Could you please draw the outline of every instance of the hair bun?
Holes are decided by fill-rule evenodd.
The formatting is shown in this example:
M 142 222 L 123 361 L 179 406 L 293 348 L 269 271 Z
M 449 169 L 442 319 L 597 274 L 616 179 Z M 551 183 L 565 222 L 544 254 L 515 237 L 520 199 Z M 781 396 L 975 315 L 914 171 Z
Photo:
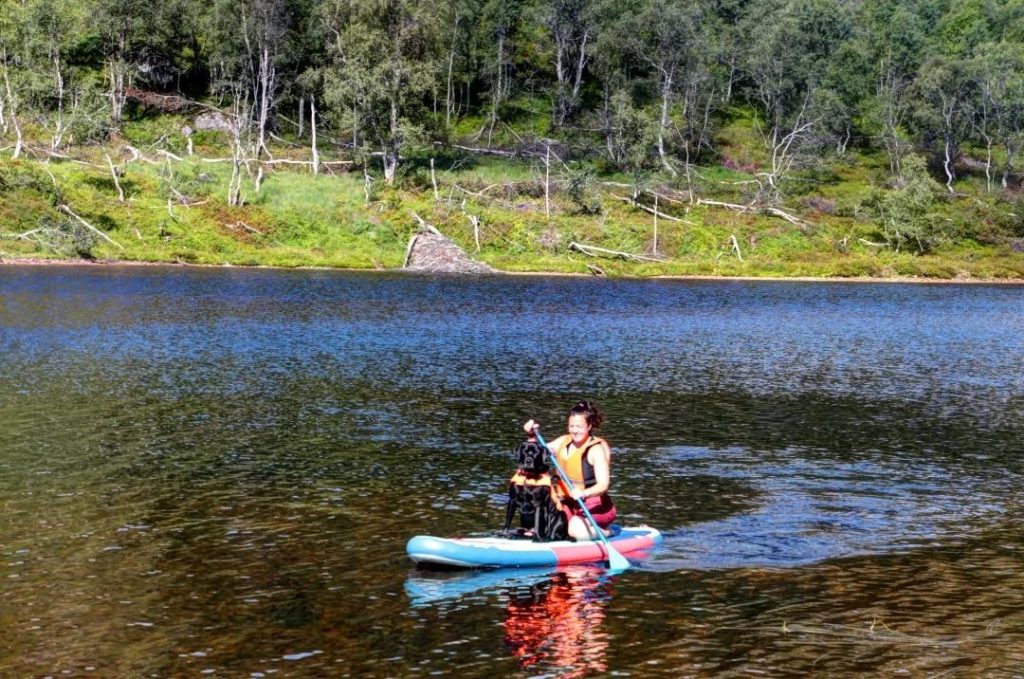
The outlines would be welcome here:
M 570 416 L 575 415 L 584 415 L 588 424 L 592 429 L 596 429 L 600 427 L 604 420 L 604 415 L 596 403 L 590 400 L 580 400 L 570 411 Z

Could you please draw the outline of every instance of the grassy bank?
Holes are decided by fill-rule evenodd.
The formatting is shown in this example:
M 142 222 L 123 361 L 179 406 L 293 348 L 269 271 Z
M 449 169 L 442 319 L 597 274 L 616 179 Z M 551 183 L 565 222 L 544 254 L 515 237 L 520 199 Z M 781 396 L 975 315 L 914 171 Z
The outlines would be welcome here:
M 0 159 L 0 258 L 81 256 L 113 260 L 297 267 L 398 268 L 402 263 L 408 238 L 419 228 L 415 214 L 437 227 L 477 259 L 500 270 L 649 276 L 676 275 L 780 277 L 918 277 L 938 279 L 1024 279 L 1023 226 L 1014 194 L 986 190 L 984 177 L 969 176 L 957 184 L 957 194 L 937 200 L 931 217 L 942 223 L 945 236 L 928 254 L 917 254 L 888 244 L 879 224 L 863 207 L 873 194 L 887 190 L 888 166 L 884 156 L 846 155 L 805 171 L 787 186 L 785 211 L 794 221 L 769 212 L 703 204 L 696 199 L 736 205 L 748 203 L 753 170 L 764 162 L 748 123 L 740 115 L 721 135 L 722 158 L 685 178 L 645 175 L 641 199 L 647 211 L 626 201 L 633 189 L 631 177 L 554 163 L 546 174 L 543 161 L 448 149 L 435 153 L 432 178 L 427 155 L 410 158 L 396 187 L 388 188 L 377 178 L 367 190 L 360 164 L 330 165 L 313 177 L 309 165 L 281 162 L 263 165 L 264 176 L 257 191 L 257 163 L 243 179 L 244 205 L 230 206 L 227 198 L 231 167 L 226 139 L 210 132 L 196 137 L 195 156 L 187 156 L 180 120 L 167 117 L 126 125 L 121 138 L 105 147 L 81 147 L 46 162 L 38 150 L 17 161 Z M 275 161 L 309 161 L 303 139 L 272 147 Z M 574 243 L 639 257 L 634 258 L 569 248 Z M 351 156 L 324 154 L 324 161 L 347 161 Z M 108 154 L 119 172 L 116 183 L 107 162 Z M 650 214 L 657 194 L 659 218 Z

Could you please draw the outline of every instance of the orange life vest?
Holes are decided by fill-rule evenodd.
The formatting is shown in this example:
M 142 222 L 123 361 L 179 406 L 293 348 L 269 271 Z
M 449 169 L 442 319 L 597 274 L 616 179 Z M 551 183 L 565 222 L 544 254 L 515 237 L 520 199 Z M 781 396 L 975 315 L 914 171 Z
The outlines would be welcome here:
M 551 476 L 547 473 L 534 475 L 527 474 L 519 469 L 510 480 L 511 485 L 535 487 L 546 487 L 552 499 L 557 510 L 561 511 L 562 507 L 560 500 Z
M 570 453 L 566 453 L 572 441 L 571 437 L 565 436 L 563 441 L 558 447 L 556 453 L 559 464 L 569 478 L 565 481 L 571 481 L 574 486 L 581 490 L 596 484 L 593 468 L 586 460 L 586 456 L 592 447 L 606 443 L 603 438 L 591 437 L 581 446 Z M 567 484 L 560 482 L 558 489 L 563 496 L 570 496 L 571 492 Z

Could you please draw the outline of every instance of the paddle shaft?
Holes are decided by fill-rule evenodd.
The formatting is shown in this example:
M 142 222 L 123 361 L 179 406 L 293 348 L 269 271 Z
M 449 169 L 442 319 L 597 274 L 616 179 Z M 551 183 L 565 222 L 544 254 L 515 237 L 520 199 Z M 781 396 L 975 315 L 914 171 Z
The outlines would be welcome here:
M 604 544 L 610 567 L 615 570 L 624 570 L 629 567 L 629 562 L 611 544 L 583 501 L 577 502 L 603 544 Z M 558 452 L 550 449 L 540 432 L 539 427 L 536 427 L 533 432 L 541 444 L 551 452 L 551 460 L 560 477 L 571 487 L 572 482 L 562 468 L 557 459 Z

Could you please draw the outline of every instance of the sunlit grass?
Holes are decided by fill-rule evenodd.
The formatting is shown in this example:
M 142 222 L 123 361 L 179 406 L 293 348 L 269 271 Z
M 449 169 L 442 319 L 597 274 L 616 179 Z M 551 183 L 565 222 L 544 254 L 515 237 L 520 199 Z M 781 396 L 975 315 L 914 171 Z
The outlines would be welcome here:
M 8 188 L 0 193 L 0 233 L 20 234 L 35 228 L 43 217 L 60 217 L 56 205 L 63 202 L 121 246 L 99 240 L 91 252 L 97 258 L 210 264 L 387 268 L 400 267 L 410 235 L 419 227 L 414 213 L 434 225 L 474 257 L 500 270 L 592 273 L 597 269 L 608 275 L 855 276 L 946 278 L 1024 278 L 1024 257 L 1006 244 L 971 240 L 1016 208 L 1000 192 L 987 193 L 983 175 L 966 174 L 957 185 L 958 194 L 935 204 L 954 238 L 927 257 L 880 247 L 880 230 L 858 210 L 862 200 L 889 182 L 886 154 L 852 151 L 801 171 L 787 186 L 784 208 L 806 222 L 799 226 L 760 211 L 660 202 L 656 244 L 654 216 L 615 198 L 629 195 L 632 177 L 622 173 L 597 173 L 594 184 L 602 195 L 600 213 L 583 215 L 563 191 L 567 177 L 560 165 L 552 167 L 548 207 L 544 197 L 544 171 L 539 161 L 436 148 L 433 178 L 429 170 L 432 150 L 408 157 L 398 188 L 385 188 L 377 170 L 368 201 L 362 171 L 325 171 L 314 177 L 308 165 L 278 164 L 266 168 L 258 192 L 254 165 L 242 177 L 243 206 L 227 205 L 230 164 L 185 157 L 182 161 L 129 162 L 128 143 L 157 159 L 154 146 L 184 155 L 183 121 L 169 116 L 127 123 L 120 146 L 77 148 L 73 154 L 87 164 L 53 160 L 47 166 L 53 180 L 36 162 L 0 160 L 0 177 Z M 745 205 L 756 186 L 751 182 L 767 156 L 752 114 L 737 108 L 720 133 L 721 158 L 706 158 L 694 177 L 696 196 Z M 517 136 L 544 134 L 550 117 L 539 100 L 510 101 L 508 123 L 495 127 L 492 145 L 514 144 Z M 687 181 L 651 171 L 644 179 L 646 190 L 686 197 Z M 224 135 L 196 135 L 197 151 L 209 159 L 230 157 Z M 39 245 L 6 237 L 0 243 L 0 257 L 47 254 Z M 590 257 L 568 249 L 573 241 L 658 261 L 611 256 Z M 464 145 L 485 144 L 471 139 L 487 119 L 461 119 L 455 131 Z M 297 144 L 274 149 L 275 158 L 308 159 L 308 151 Z M 108 153 L 118 168 L 125 201 L 121 202 L 105 159 Z

